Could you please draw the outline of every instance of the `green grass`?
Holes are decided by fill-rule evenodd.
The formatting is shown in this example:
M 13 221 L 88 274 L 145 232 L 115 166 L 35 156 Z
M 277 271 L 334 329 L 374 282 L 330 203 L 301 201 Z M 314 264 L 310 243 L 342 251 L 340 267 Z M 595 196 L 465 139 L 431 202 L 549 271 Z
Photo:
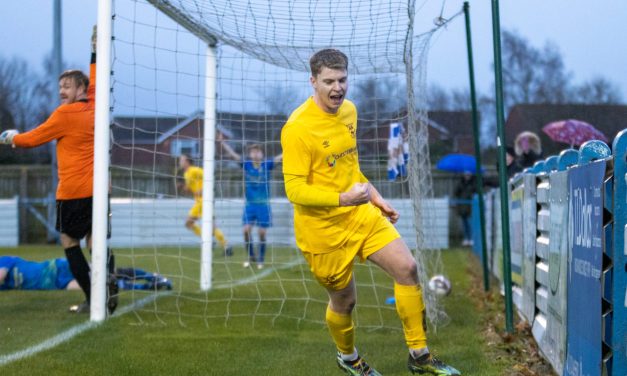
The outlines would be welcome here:
M 209 293 L 198 292 L 197 249 L 117 250 L 118 266 L 134 266 L 168 275 L 174 282 L 174 295 L 160 297 L 139 310 L 115 317 L 51 349 L 0 367 L 2 374 L 61 375 L 69 374 L 92 375 L 236 375 L 247 374 L 272 375 L 341 375 L 334 363 L 334 348 L 323 323 L 326 297 L 324 291 L 312 279 L 299 254 L 291 249 L 275 249 L 270 252 L 267 271 L 260 275 L 256 270 L 242 268 L 243 250 L 237 249 L 234 258 L 217 257 L 214 266 L 214 290 Z M 444 263 L 453 285 L 453 293 L 444 300 L 451 322 L 434 333 L 428 333 L 430 346 L 440 358 L 462 370 L 465 375 L 503 375 L 513 363 L 505 358 L 490 359 L 485 355 L 490 352 L 482 336 L 483 324 L 482 317 L 468 293 L 472 283 L 468 271 L 470 253 L 453 249 L 443 252 Z M 33 346 L 67 329 L 85 322 L 89 317 L 67 314 L 67 306 L 81 301 L 81 293 L 76 291 L 35 292 L 29 291 L 8 291 L 0 293 L 0 357 Z M 360 266 L 355 269 L 358 284 L 357 344 L 361 354 L 384 375 L 406 375 L 406 350 L 397 317 L 392 307 L 383 304 L 386 297 L 393 294 L 388 276 L 368 267 Z M 14 249 L 0 249 L 0 254 L 12 254 L 36 260 L 62 256 L 60 247 L 33 246 Z M 121 307 L 148 296 L 144 291 L 124 292 L 121 299 Z M 256 279 L 256 283 L 234 286 L 228 282 Z M 371 286 L 371 279 L 384 286 Z M 384 309 L 372 308 L 382 304 Z

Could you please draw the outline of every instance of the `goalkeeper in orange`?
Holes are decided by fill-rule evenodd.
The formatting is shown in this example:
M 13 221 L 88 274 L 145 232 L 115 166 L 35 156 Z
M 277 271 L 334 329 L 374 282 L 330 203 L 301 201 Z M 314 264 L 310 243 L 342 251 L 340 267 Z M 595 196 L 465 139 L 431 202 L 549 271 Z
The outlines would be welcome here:
M 194 165 L 191 156 L 183 154 L 179 158 L 179 168 L 184 172 L 184 182 L 183 189 L 193 195 L 195 202 L 189 212 L 185 223 L 185 227 L 193 231 L 197 236 L 201 236 L 201 227 L 196 223 L 202 216 L 202 195 L 203 173 L 202 168 Z M 213 228 L 213 236 L 220 245 L 227 256 L 232 256 L 232 247 L 230 247 L 222 231 L 216 225 L 214 219 Z
M 357 112 L 354 104 L 345 99 L 348 86 L 348 57 L 338 49 L 323 49 L 310 58 L 312 96 L 293 112 L 282 130 L 283 170 L 287 196 L 294 206 L 294 223 L 296 242 L 316 279 L 328 291 L 329 301 L 326 312 L 326 323 L 337 349 L 337 365 L 349 375 L 381 375 L 361 358 L 355 346 L 355 332 L 352 315 L 356 300 L 356 286 L 352 270 L 355 257 L 373 262 L 393 278 L 397 313 L 401 320 L 409 353 L 407 367 L 413 373 L 432 375 L 461 375 L 458 371 L 435 358 L 429 352 L 423 320 L 424 306 L 415 259 L 393 225 L 399 218 L 398 212 L 384 200 L 375 188 L 360 171 L 357 149 Z
M 86 237 L 87 245 L 91 246 L 94 146 L 95 81 L 96 71 L 96 28 L 94 27 L 92 38 L 92 51 L 89 77 L 79 70 L 69 70 L 62 73 L 59 78 L 59 93 L 61 104 L 44 123 L 32 130 L 21 134 L 15 130 L 8 130 L 0 133 L 0 144 L 9 144 L 14 147 L 31 148 L 56 140 L 59 179 L 56 194 L 56 228 L 60 233 L 60 240 L 65 252 L 72 274 L 85 294 L 85 301 L 70 308 L 71 312 L 88 313 L 90 306 L 90 269 L 80 245 L 80 240 Z M 111 273 L 107 281 L 109 297 L 107 301 L 109 312 L 113 312 L 117 305 L 117 286 Z M 109 259 L 109 268 L 112 269 L 112 255 Z

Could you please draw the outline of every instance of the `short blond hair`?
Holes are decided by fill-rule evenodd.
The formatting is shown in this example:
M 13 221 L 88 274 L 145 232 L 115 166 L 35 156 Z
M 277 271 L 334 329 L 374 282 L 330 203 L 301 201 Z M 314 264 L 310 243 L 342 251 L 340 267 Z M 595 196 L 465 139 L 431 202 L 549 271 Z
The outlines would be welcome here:
M 75 83 L 77 87 L 84 86 L 86 91 L 89 86 L 89 77 L 85 75 L 82 71 L 78 70 L 65 70 L 59 77 L 59 82 L 67 78 L 71 80 Z

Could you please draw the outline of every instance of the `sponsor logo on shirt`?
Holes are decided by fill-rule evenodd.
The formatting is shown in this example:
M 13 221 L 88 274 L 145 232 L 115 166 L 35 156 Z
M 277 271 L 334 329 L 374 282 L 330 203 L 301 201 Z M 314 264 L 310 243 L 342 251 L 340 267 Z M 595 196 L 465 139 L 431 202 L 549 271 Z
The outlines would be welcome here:
M 347 128 L 352 138 L 356 138 L 356 131 L 354 126 L 353 123 L 350 123 L 345 125 Z
M 322 144 L 324 148 L 328 148 L 330 145 L 330 141 L 328 140 L 324 140 Z
M 333 153 L 326 158 L 326 163 L 327 163 L 329 167 L 334 167 L 336 163 L 336 161 L 350 154 L 352 154 L 357 152 L 357 148 L 356 147 L 352 147 L 340 153 Z

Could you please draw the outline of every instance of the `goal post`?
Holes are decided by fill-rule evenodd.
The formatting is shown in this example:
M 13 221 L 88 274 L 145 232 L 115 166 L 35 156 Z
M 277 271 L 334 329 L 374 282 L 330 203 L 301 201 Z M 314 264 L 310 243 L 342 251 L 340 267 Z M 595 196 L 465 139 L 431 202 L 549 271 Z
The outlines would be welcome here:
M 112 0 L 98 0 L 98 8 L 96 66 L 95 118 L 94 131 L 94 171 L 93 194 L 92 229 L 91 288 L 90 321 L 102 322 L 107 316 L 106 290 L 107 274 L 107 247 L 108 208 L 109 174 L 110 105 L 111 40 L 112 30 Z
M 403 214 L 397 228 L 419 261 L 421 283 L 441 268 L 439 238 L 448 242 L 448 232 L 441 233 L 442 226 L 448 226 L 447 201 L 434 202 L 430 173 L 427 114 L 424 105 L 427 55 L 434 27 L 419 33 L 413 28 L 413 1 L 399 0 L 322 0 L 314 6 L 306 0 L 288 0 L 248 2 L 237 0 L 114 0 L 113 36 L 99 31 L 98 71 L 103 74 L 115 71 L 109 80 L 98 79 L 96 139 L 98 172 L 94 198 L 94 292 L 99 289 L 98 304 L 92 307 L 94 321 L 106 318 L 106 188 L 111 176 L 112 198 L 112 245 L 116 250 L 117 265 L 142 268 L 166 278 L 172 291 L 121 291 L 121 304 L 129 304 L 139 322 L 155 319 L 161 324 L 173 319 L 184 326 L 186 320 L 223 321 L 245 319 L 255 323 L 262 319 L 320 323 L 327 296 L 310 272 L 295 244 L 292 219 L 293 208 L 285 196 L 280 163 L 268 172 L 272 227 L 243 235 L 247 182 L 241 161 L 233 161 L 234 154 L 248 158 L 249 147 L 262 149 L 266 160 L 272 161 L 280 152 L 280 131 L 290 112 L 310 96 L 308 57 L 320 48 L 337 47 L 349 55 L 350 88 L 348 98 L 358 106 L 358 148 L 362 171 L 376 187 Z M 394 307 L 385 301 L 394 292 L 386 274 L 370 264 L 354 263 L 360 296 L 355 318 L 362 328 L 399 328 Z M 193 233 L 186 222 L 194 200 L 179 190 L 183 175 L 176 167 L 178 156 L 188 154 L 203 171 L 202 212 Z M 388 135 L 393 123 L 409 132 L 409 147 L 397 138 L 394 161 L 397 175 L 389 176 L 390 146 Z M 425 298 L 431 323 L 442 319 L 436 300 L 426 291 Z M 213 236 L 215 224 L 222 229 L 234 249 L 231 255 Z M 250 248 L 258 256 L 267 249 L 265 262 L 251 263 Z M 107 66 L 101 44 L 112 42 Z M 225 144 L 217 143 L 216 130 L 223 134 Z M 111 159 L 109 164 L 109 139 L 111 143 Z
M 204 117 L 203 164 L 203 207 L 201 233 L 202 241 L 201 253 L 200 290 L 207 291 L 211 289 L 212 267 L 212 242 L 214 205 L 215 167 L 215 144 L 216 124 L 216 97 L 217 63 L 216 49 L 215 45 L 208 45 L 206 49 L 206 59 Z

